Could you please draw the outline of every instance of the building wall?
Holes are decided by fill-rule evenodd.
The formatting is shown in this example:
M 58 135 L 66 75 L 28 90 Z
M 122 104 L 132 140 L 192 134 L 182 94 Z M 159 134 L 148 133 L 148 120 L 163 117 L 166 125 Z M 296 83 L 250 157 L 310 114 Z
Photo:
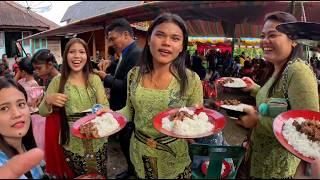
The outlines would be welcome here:
M 104 30 L 102 29 L 100 30 L 94 31 L 78 34 L 77 37 L 83 39 L 86 43 L 87 41 L 90 53 L 90 56 L 95 57 L 95 56 L 93 53 L 93 41 L 95 41 L 95 45 L 96 51 L 99 51 L 100 55 L 105 58 L 105 53 L 107 53 L 107 50 L 105 51 L 107 45 L 104 43 L 106 43 L 106 39 L 104 35 Z M 145 44 L 146 38 L 146 33 L 147 32 L 134 29 L 134 34 L 137 39 L 137 45 L 141 48 L 143 48 Z
M 23 52 L 23 57 L 27 56 L 26 55 L 25 53 L 29 53 L 32 54 L 32 42 L 34 42 L 30 39 L 26 39 L 28 40 L 23 40 L 22 42 L 22 46 L 25 52 L 24 54 Z M 22 38 L 32 35 L 32 32 L 30 31 L 26 31 L 22 32 Z
M 58 64 L 62 64 L 62 58 L 61 41 L 59 40 L 53 40 L 49 39 L 47 42 L 48 47 L 47 45 L 47 47 L 54 55 Z
M 4 31 L 0 31 L 0 60 L 2 58 L 2 54 L 5 54 L 6 53 L 5 44 L 5 40 Z
M 105 42 L 104 31 L 102 28 L 101 30 L 93 31 L 79 34 L 76 36 L 82 39 L 86 42 L 88 43 L 89 50 L 90 52 L 90 56 L 95 57 L 95 55 L 93 51 L 93 41 L 95 41 L 95 47 L 97 52 L 98 50 L 101 56 L 102 54 L 102 57 L 106 57 L 104 56 L 105 52 Z

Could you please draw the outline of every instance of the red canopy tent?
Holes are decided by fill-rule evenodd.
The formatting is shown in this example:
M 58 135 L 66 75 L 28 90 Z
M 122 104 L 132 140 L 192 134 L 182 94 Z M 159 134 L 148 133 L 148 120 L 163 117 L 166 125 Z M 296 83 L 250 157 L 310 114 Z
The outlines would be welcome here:
M 231 53 L 232 49 L 232 46 L 227 44 L 198 44 L 197 46 L 197 50 L 199 53 L 200 54 L 206 54 L 204 53 L 208 51 L 206 50 L 212 49 L 217 50 L 223 53 L 227 52 Z

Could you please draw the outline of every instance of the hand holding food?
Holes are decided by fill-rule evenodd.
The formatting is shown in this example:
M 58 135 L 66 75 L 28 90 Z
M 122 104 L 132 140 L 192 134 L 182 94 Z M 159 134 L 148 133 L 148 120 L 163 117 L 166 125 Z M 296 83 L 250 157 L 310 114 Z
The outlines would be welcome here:
M 242 110 L 247 114 L 243 116 L 240 116 L 239 120 L 235 122 L 238 124 L 246 128 L 254 128 L 256 126 L 259 119 L 258 113 L 254 107 L 253 106 L 250 106 L 246 107 Z
M 246 81 L 247 86 L 241 89 L 244 90 L 242 91 L 249 92 L 254 89 L 255 85 L 256 87 L 257 85 L 251 78 L 247 77 L 243 77 L 242 79 L 245 83 Z
M 118 121 L 114 118 L 112 114 L 108 113 L 105 113 L 104 115 L 98 116 L 92 120 L 80 125 L 80 133 L 86 137 L 90 137 L 99 138 L 107 136 L 109 134 L 119 128 L 120 125 L 119 125 Z

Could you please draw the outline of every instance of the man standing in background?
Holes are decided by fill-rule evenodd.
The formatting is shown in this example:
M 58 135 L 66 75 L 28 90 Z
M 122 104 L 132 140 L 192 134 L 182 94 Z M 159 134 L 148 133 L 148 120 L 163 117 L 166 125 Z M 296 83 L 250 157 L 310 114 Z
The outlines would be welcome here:
M 113 62 L 110 60 L 103 60 L 99 65 L 99 71 L 95 71 L 100 77 L 103 81 L 106 88 L 110 88 L 110 108 L 115 111 L 121 109 L 126 105 L 127 93 L 127 75 L 130 70 L 136 65 L 136 63 L 140 58 L 142 52 L 140 48 L 138 48 L 136 43 L 134 40 L 133 30 L 127 20 L 121 18 L 114 21 L 108 26 L 106 28 L 106 32 L 108 35 L 108 40 L 111 44 L 115 51 L 121 55 L 118 63 Z M 131 120 L 131 122 L 127 123 L 126 127 L 122 130 L 119 133 L 120 146 L 126 158 L 128 165 L 128 171 L 121 173 L 116 176 L 117 179 L 126 179 L 130 176 L 134 175 L 134 168 L 130 160 L 129 154 L 130 140 L 132 133 L 134 129 L 134 124 Z M 112 69 L 115 67 L 114 75 L 106 73 L 107 69 Z

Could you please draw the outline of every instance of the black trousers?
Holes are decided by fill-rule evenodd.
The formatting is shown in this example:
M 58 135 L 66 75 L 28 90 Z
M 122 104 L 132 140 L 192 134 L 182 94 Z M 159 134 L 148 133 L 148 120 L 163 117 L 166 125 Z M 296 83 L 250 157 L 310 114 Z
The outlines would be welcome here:
M 123 152 L 127 162 L 128 166 L 128 172 L 130 175 L 134 175 L 135 173 L 134 167 L 132 163 L 131 163 L 129 151 L 130 145 L 130 139 L 134 130 L 134 123 L 132 122 L 128 122 L 125 127 L 119 133 L 119 137 L 120 145 L 122 152 Z

